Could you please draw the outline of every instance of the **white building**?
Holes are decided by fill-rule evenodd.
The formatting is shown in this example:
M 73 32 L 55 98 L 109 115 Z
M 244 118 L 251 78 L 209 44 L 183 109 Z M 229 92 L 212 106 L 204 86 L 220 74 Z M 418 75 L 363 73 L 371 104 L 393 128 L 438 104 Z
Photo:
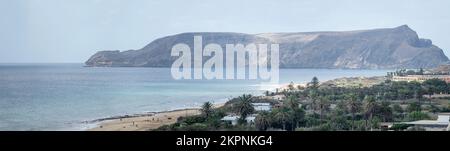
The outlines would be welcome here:
M 450 113 L 439 113 L 438 115 L 438 119 L 436 120 L 422 120 L 410 122 L 402 122 L 403 124 L 407 124 L 421 127 L 428 131 L 443 131 L 448 130 L 450 121 Z
M 432 79 L 438 79 L 448 82 L 446 83 L 450 83 L 450 75 L 409 75 L 405 76 L 393 76 L 392 79 L 394 81 L 405 81 L 409 82 L 414 81 L 421 82 Z
M 226 116 L 221 119 L 222 121 L 231 122 L 232 125 L 237 125 L 238 121 L 240 117 L 241 116 L 233 115 L 228 115 Z M 254 123 L 256 116 L 257 115 L 251 115 L 247 117 L 246 118 L 245 120 L 249 123 L 249 124 Z
M 272 107 L 270 104 L 271 103 L 252 103 L 253 107 L 254 107 L 255 111 L 271 111 Z

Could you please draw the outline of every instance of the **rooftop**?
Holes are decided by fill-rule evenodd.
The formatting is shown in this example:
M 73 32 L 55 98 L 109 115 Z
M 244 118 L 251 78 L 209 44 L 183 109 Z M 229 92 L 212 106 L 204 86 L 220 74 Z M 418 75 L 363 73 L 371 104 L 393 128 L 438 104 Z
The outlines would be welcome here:
M 253 106 L 270 106 L 270 103 L 252 103 Z
M 435 120 L 418 120 L 420 121 L 407 122 L 403 122 L 404 124 L 419 125 L 433 125 L 446 126 L 450 123 L 448 122 L 439 122 Z
M 438 115 L 438 119 L 436 120 L 423 120 L 408 122 L 403 122 L 404 124 L 421 125 L 430 125 L 445 126 L 449 125 L 450 121 L 450 113 L 439 113 Z

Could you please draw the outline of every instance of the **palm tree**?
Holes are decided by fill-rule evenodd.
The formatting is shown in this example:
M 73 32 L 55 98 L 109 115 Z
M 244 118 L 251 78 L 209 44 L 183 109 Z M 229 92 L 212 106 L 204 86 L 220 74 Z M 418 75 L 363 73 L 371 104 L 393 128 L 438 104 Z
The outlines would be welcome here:
M 211 102 L 205 102 L 202 106 L 201 110 L 202 114 L 203 115 L 207 118 L 209 118 L 209 117 L 213 111 L 213 106 Z
M 293 127 L 296 128 L 299 124 L 300 126 L 300 122 L 304 121 L 305 117 L 305 112 L 302 108 L 298 108 L 292 111 L 293 115 Z
M 255 118 L 255 126 L 258 130 L 262 131 L 266 131 L 270 126 L 270 120 L 268 114 L 265 112 L 264 112 L 260 114 Z
M 393 116 L 392 109 L 390 106 L 390 102 L 386 101 L 382 101 L 384 102 L 381 102 L 380 109 L 381 114 L 383 118 L 383 122 L 387 122 L 392 120 L 393 117 L 391 116 Z
M 299 108 L 299 104 L 296 97 L 291 95 L 292 96 L 289 96 L 286 100 L 286 107 L 290 108 L 290 109 L 294 110 L 298 108 Z
M 291 128 L 296 128 L 296 127 L 304 118 L 304 111 L 299 106 L 299 104 L 296 97 L 294 96 L 289 96 L 285 103 L 284 102 L 284 107 L 279 111 L 289 114 L 289 119 L 291 122 Z
M 286 126 L 288 123 L 288 122 L 290 119 L 291 118 L 289 112 L 288 114 L 287 110 L 282 109 L 278 111 L 274 116 L 277 122 L 281 123 L 283 131 L 284 130 L 286 130 Z
M 372 129 L 372 125 L 373 113 L 375 112 L 376 102 L 375 98 L 372 96 L 365 96 L 364 101 L 365 101 L 364 108 L 364 109 L 366 116 L 368 115 L 368 118 L 367 116 L 366 119 L 366 129 L 367 127 L 368 122 L 369 120 L 370 129 Z
M 312 110 L 316 110 L 317 108 L 317 99 L 318 95 L 317 90 L 312 90 L 310 91 L 309 92 L 309 97 L 311 100 L 311 108 Z
M 348 101 L 347 105 L 348 105 L 349 112 L 351 113 L 352 117 L 352 129 L 353 131 L 355 126 L 354 122 L 355 124 L 356 113 L 358 113 L 360 111 L 361 105 L 357 98 L 356 94 L 351 94 L 347 96 L 349 100 Z
M 238 111 L 241 117 L 241 120 L 245 120 L 246 117 L 254 112 L 254 108 L 252 104 L 251 103 L 252 99 L 252 95 L 248 95 L 244 94 L 244 95 L 238 97 L 239 101 L 238 106 Z
M 265 96 L 269 96 L 270 94 L 270 92 L 269 91 L 265 91 Z
M 330 103 L 329 105 L 329 97 L 320 97 L 319 100 L 318 104 L 318 108 L 320 113 L 320 118 L 321 122 L 323 118 L 323 113 L 326 111 L 328 111 Z

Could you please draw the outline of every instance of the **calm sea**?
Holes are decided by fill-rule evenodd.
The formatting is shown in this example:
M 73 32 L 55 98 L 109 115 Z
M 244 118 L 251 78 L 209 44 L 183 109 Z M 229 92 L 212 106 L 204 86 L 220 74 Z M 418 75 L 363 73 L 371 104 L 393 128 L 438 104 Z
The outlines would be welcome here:
M 261 85 L 261 81 L 251 80 L 173 80 L 169 68 L 91 68 L 83 67 L 83 64 L 0 64 L 0 130 L 82 130 L 92 126 L 82 122 L 108 117 L 141 113 L 153 111 L 161 111 L 200 106 L 203 102 L 210 101 L 217 103 L 224 102 L 228 99 L 245 93 L 260 95 L 267 89 L 274 88 Z M 302 83 L 310 81 L 313 76 L 317 76 L 322 81 L 342 77 L 369 76 L 383 76 L 388 70 L 351 70 L 329 69 L 280 69 L 280 83 L 287 83 L 291 82 Z

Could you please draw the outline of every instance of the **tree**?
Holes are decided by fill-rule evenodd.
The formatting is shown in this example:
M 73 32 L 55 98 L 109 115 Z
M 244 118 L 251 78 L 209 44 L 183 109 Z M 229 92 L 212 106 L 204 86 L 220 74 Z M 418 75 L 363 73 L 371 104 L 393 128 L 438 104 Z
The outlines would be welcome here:
M 356 113 L 358 113 L 361 109 L 361 103 L 357 98 L 356 94 L 353 93 L 347 96 L 348 101 L 347 103 L 349 112 L 351 113 L 352 117 L 352 129 L 353 131 L 355 127 Z
M 287 91 L 289 90 L 283 89 L 281 93 L 286 97 L 287 97 L 291 94 Z
M 319 86 L 319 81 L 317 77 L 313 77 L 313 78 L 309 84 L 308 82 L 308 87 L 314 90 L 317 90 Z
M 263 112 L 259 114 L 255 119 L 255 127 L 260 131 L 266 131 L 270 126 L 270 118 L 267 112 Z
M 433 104 L 431 104 L 429 108 L 429 111 L 435 114 L 441 111 L 441 109 L 437 106 Z
M 373 115 L 375 111 L 375 109 L 377 105 L 375 98 L 372 96 L 370 96 L 366 95 L 364 99 L 364 109 L 366 117 L 366 128 L 368 123 L 370 125 L 370 129 L 372 129 L 372 125 Z M 369 123 L 367 122 L 368 120 L 369 122 Z
M 393 105 L 392 109 L 394 113 L 395 117 L 396 117 L 403 119 L 404 117 L 404 113 L 403 115 L 404 111 L 403 108 L 397 103 Z
M 288 97 L 285 102 L 286 106 L 287 107 L 291 109 L 291 110 L 295 110 L 295 109 L 299 108 L 299 104 L 296 97 L 291 95 L 291 96 Z
M 284 106 L 283 108 L 282 108 L 276 112 L 275 112 L 274 116 L 275 120 L 276 121 L 281 124 L 283 130 L 287 130 L 286 127 L 289 123 L 288 123 L 291 118 L 290 116 L 291 116 L 288 112 Z
M 347 110 L 344 101 L 339 101 L 337 105 L 335 109 L 335 110 L 332 111 L 332 116 L 330 116 L 330 121 L 332 128 L 332 129 L 337 130 L 348 130 L 352 127 L 351 126 L 348 120 L 347 121 L 346 110 Z
M 254 112 L 254 108 L 252 104 L 251 103 L 252 99 L 252 95 L 248 95 L 244 94 L 244 95 L 238 97 L 239 101 L 238 106 L 238 111 L 240 115 L 241 120 L 245 120 L 246 117 Z
M 331 99 L 328 97 L 321 97 L 319 98 L 318 107 L 320 115 L 320 119 L 323 120 L 323 116 L 324 112 L 328 111 L 330 106 L 329 100 Z
M 423 112 L 419 111 L 415 111 L 408 114 L 408 120 L 413 121 L 421 120 L 425 120 L 430 118 L 429 115 Z
M 294 84 L 292 81 L 288 86 L 289 91 L 293 91 L 295 89 Z
M 293 110 L 293 115 L 294 113 L 293 117 L 294 119 L 293 124 L 294 124 L 296 125 L 292 127 L 296 127 L 301 124 L 299 123 L 302 122 L 302 124 L 305 118 L 305 111 L 301 108 L 297 108 Z
M 415 75 L 417 73 L 413 70 L 409 70 L 405 73 L 408 75 Z
M 403 113 L 404 111 L 402 107 L 397 103 L 393 105 L 393 111 L 396 113 Z
M 317 108 L 317 101 L 318 95 L 317 90 L 313 90 L 315 89 L 311 90 L 310 90 L 308 95 L 311 100 L 311 108 L 312 110 L 316 110 Z
M 336 105 L 336 106 L 335 110 L 340 111 L 337 113 L 347 114 L 348 109 L 347 105 L 345 101 L 338 101 Z
M 382 101 L 380 107 L 379 111 L 381 115 L 381 117 L 383 120 L 383 122 L 388 122 L 393 120 L 393 114 L 391 106 L 390 108 L 390 103 L 387 101 Z
M 207 118 L 209 118 L 213 111 L 213 106 L 211 102 L 205 102 L 202 106 L 201 110 L 202 114 L 203 115 Z
M 305 112 L 304 111 L 303 109 L 299 107 L 300 103 L 299 105 L 297 98 L 294 96 L 290 96 L 287 100 L 282 111 L 286 112 L 291 115 L 289 115 L 291 122 L 291 128 L 294 129 L 296 128 L 299 123 L 299 122 L 303 121 Z
M 407 107 L 407 111 L 410 112 L 421 111 L 421 105 L 417 102 L 414 102 L 410 103 Z
M 297 89 L 300 91 L 304 90 L 304 87 L 300 85 L 297 85 Z
M 423 84 L 426 90 L 427 88 L 428 92 L 429 95 L 441 93 L 447 93 L 449 92 L 449 88 L 448 84 L 444 81 L 439 79 L 431 79 L 424 81 Z

